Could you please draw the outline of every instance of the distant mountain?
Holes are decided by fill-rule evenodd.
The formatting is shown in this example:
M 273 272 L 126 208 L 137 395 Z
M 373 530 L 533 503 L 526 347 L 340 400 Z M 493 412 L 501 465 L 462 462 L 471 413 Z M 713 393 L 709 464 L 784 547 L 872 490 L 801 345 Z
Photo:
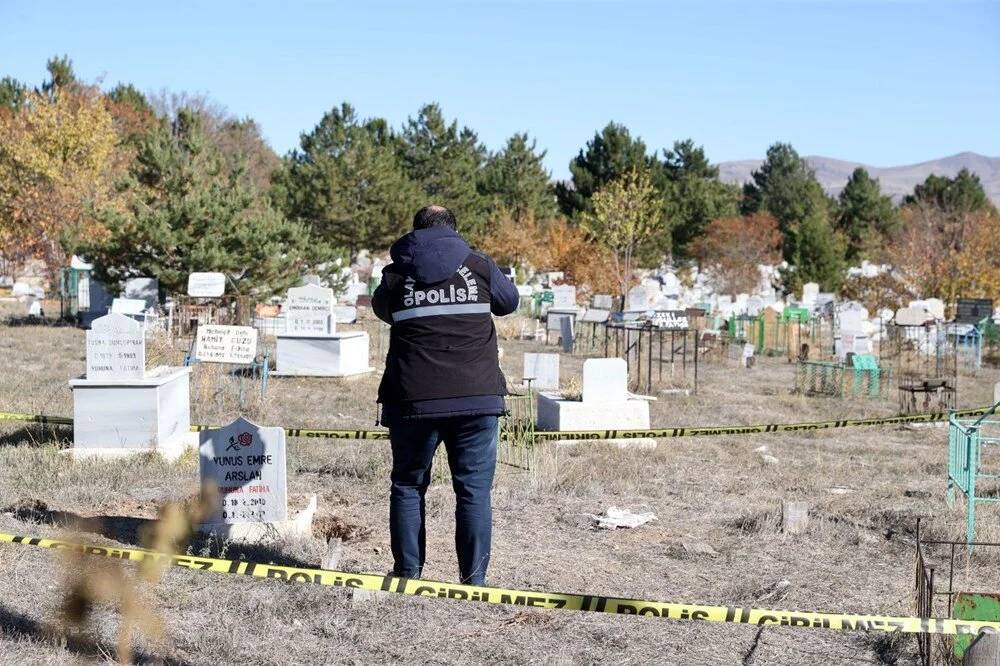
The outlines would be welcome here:
M 921 163 L 894 167 L 877 167 L 820 156 L 805 156 L 806 160 L 815 171 L 818 180 L 829 194 L 838 194 L 855 168 L 862 165 L 871 176 L 879 179 L 883 193 L 890 194 L 895 202 L 912 192 L 915 185 L 922 182 L 931 174 L 953 177 L 964 167 L 978 175 L 987 194 L 994 203 L 1000 206 L 1000 157 L 988 157 L 972 152 L 964 152 L 955 155 Z M 720 177 L 723 181 L 741 184 L 751 179 L 751 173 L 760 166 L 762 160 L 741 160 L 719 163 Z

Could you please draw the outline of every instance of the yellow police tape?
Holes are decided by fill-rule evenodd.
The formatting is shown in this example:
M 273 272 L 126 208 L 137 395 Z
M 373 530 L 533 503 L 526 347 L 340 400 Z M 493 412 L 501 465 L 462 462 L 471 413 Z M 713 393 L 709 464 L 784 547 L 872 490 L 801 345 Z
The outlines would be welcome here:
M 748 425 L 677 427 L 657 429 L 573 431 L 537 431 L 532 434 L 536 440 L 595 440 L 649 438 L 667 438 L 726 435 L 744 435 L 780 432 L 797 432 L 856 427 L 896 425 L 911 423 L 929 423 L 947 421 L 950 412 L 937 412 L 899 416 L 815 422 Z M 355 440 L 387 440 L 389 436 L 387 430 L 349 430 L 286 428 L 285 433 L 291 437 Z M 22 421 L 53 425 L 72 425 L 72 418 L 16 413 L 0 412 L 0 420 Z M 955 416 L 964 418 L 984 415 L 992 410 L 991 406 L 954 411 Z M 217 427 L 208 425 L 191 425 L 191 431 L 201 431 Z
M 1000 622 L 800 611 L 666 602 L 595 595 L 569 594 L 457 584 L 427 580 L 265 564 L 253 562 L 160 553 L 144 549 L 89 545 L 51 539 L 0 533 L 0 543 L 21 544 L 122 560 L 141 561 L 151 558 L 168 559 L 171 566 L 194 570 L 278 580 L 290 583 L 302 583 L 395 593 L 405 595 L 518 606 L 626 615 L 640 615 L 678 620 L 845 630 L 945 634 L 971 634 L 1000 632 Z

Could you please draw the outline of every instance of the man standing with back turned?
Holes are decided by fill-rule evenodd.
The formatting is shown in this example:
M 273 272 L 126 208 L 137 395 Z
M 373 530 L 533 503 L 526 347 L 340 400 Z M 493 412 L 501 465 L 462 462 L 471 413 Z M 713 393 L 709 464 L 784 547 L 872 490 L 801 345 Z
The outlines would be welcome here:
M 456 543 L 461 583 L 483 585 L 490 557 L 492 524 L 491 491 L 495 468 L 499 416 L 503 413 L 506 382 L 499 365 L 497 338 L 491 315 L 505 316 L 518 308 L 518 291 L 488 256 L 474 251 L 458 234 L 456 221 L 449 209 L 430 205 L 415 213 L 412 231 L 394 243 L 389 253 L 393 262 L 383 269 L 383 278 L 371 301 L 375 314 L 391 326 L 390 344 L 377 401 L 383 405 L 382 424 L 390 429 L 392 456 L 390 507 L 390 531 L 395 576 L 419 578 L 425 561 L 425 494 L 430 482 L 432 458 L 440 440 L 445 444 L 456 497 Z

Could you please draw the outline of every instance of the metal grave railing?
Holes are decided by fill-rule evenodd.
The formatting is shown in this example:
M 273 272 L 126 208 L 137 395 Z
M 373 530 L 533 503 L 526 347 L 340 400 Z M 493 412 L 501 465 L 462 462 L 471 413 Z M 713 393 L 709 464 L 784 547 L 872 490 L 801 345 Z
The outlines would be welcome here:
M 950 506 L 954 504 L 956 487 L 965 495 L 967 506 L 967 543 L 971 545 L 975 540 L 976 503 L 1000 503 L 1000 474 L 983 472 L 983 453 L 989 452 L 987 447 L 1000 445 L 1000 417 L 995 416 L 1000 405 L 999 401 L 990 411 L 977 419 L 957 419 L 953 413 L 949 417 L 949 439 L 947 500 Z

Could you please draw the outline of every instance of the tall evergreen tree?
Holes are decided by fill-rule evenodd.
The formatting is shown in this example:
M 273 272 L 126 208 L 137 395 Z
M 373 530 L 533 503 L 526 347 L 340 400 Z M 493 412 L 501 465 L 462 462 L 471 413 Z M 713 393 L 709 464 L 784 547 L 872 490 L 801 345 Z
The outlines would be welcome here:
M 672 251 L 675 256 L 685 258 L 691 255 L 691 244 L 703 234 L 706 227 L 711 220 L 735 216 L 737 210 L 738 190 L 735 186 L 723 183 L 718 179 L 719 169 L 710 163 L 701 146 L 696 146 L 691 139 L 675 142 L 672 150 L 664 150 L 663 166 L 668 184 L 664 199 L 667 215 L 671 219 L 672 239 Z
M 55 95 L 60 88 L 68 88 L 78 83 L 76 77 L 72 64 L 72 60 L 66 55 L 63 56 L 50 58 L 47 62 L 47 69 L 50 78 L 42 84 L 41 90 L 50 96 Z
M 864 168 L 858 167 L 853 172 L 844 188 L 838 196 L 835 227 L 847 240 L 847 260 L 855 261 L 873 253 L 896 227 L 897 217 L 890 197 L 881 193 L 879 181 L 872 178 Z
M 923 204 L 935 206 L 941 210 L 959 214 L 995 210 L 983 188 L 979 176 L 963 167 L 954 178 L 932 174 L 927 177 L 924 182 L 916 186 L 913 193 L 904 199 L 903 205 Z
M 345 103 L 327 112 L 311 133 L 302 135 L 300 149 L 289 155 L 282 170 L 275 178 L 274 196 L 290 217 L 303 221 L 318 235 L 355 254 L 362 249 L 383 250 L 405 231 L 419 200 L 418 188 L 405 175 L 396 153 L 396 138 L 382 119 L 362 121 L 350 105 Z
M 768 149 L 766 159 L 760 169 L 753 171 L 752 180 L 744 186 L 741 208 L 744 215 L 768 211 L 778 220 L 782 238 L 782 256 L 793 268 L 785 275 L 786 287 L 795 291 L 804 282 L 814 281 L 830 291 L 839 288 L 844 278 L 844 246 L 831 225 L 827 199 L 813 171 L 789 144 L 776 143 Z
M 538 219 L 550 218 L 556 211 L 555 197 L 550 182 L 550 175 L 542 163 L 547 151 L 536 151 L 536 141 L 529 141 L 527 134 L 518 133 L 509 138 L 504 148 L 489 156 L 479 178 L 479 192 L 486 198 L 493 209 L 504 209 L 519 218 L 529 214 Z
M 429 104 L 422 107 L 415 118 L 409 118 L 401 133 L 398 149 L 404 171 L 408 177 L 418 185 L 427 204 L 433 203 L 450 208 L 456 217 L 461 231 L 474 239 L 482 238 L 487 232 L 486 225 L 487 200 L 477 190 L 479 171 L 486 158 L 486 151 L 479 141 L 475 132 L 467 127 L 459 128 L 457 121 L 447 122 L 438 104 Z
M 15 111 L 20 107 L 24 100 L 28 91 L 28 86 L 9 76 L 0 79 L 0 109 L 6 108 L 11 111 Z
M 628 173 L 636 171 L 647 172 L 656 188 L 662 192 L 664 181 L 663 174 L 658 161 L 647 153 L 647 147 L 640 138 L 633 138 L 625 125 L 609 122 L 600 132 L 596 132 L 594 136 L 570 163 L 571 182 L 557 182 L 556 193 L 560 208 L 564 214 L 572 217 L 592 209 L 591 202 L 594 193 L 610 182 Z
M 82 252 L 95 262 L 100 279 L 114 284 L 139 275 L 155 276 L 168 291 L 183 292 L 189 272 L 195 271 L 219 271 L 228 275 L 238 293 L 263 299 L 298 283 L 304 271 L 332 265 L 333 251 L 319 239 L 311 237 L 304 226 L 287 221 L 269 202 L 262 192 L 254 190 L 238 171 L 230 171 L 218 149 L 207 138 L 197 113 L 181 111 L 172 123 L 161 123 L 144 139 L 130 168 L 130 178 L 121 186 L 124 205 L 106 208 L 97 212 L 107 231 L 107 237 L 83 246 Z

